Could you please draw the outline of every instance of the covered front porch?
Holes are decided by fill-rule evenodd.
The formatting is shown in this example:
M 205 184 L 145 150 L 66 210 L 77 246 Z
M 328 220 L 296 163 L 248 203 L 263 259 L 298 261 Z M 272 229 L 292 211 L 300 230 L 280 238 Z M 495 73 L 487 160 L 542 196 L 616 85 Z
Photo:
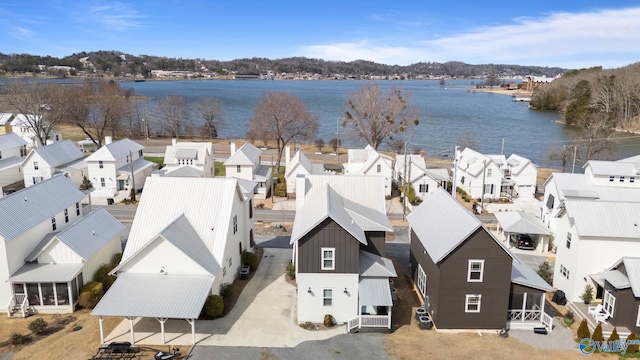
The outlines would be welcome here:
M 526 263 L 522 262 L 517 258 L 512 259 L 512 268 L 509 301 L 507 313 L 507 327 L 511 329 L 532 329 L 538 327 L 544 327 L 549 331 L 553 331 L 553 316 L 549 313 L 545 312 L 545 293 L 553 291 L 550 285 L 537 275 Z
M 388 278 L 362 278 L 359 283 L 359 302 L 358 315 L 348 321 L 347 328 L 348 332 L 354 329 L 368 328 L 391 329 L 391 318 L 393 302 L 391 292 L 391 283 Z
M 585 302 L 567 302 L 566 307 L 574 313 L 579 319 L 576 319 L 576 321 L 581 321 L 586 318 L 589 329 L 590 333 L 592 333 L 598 323 L 595 317 L 589 314 L 589 308 L 594 307 L 598 305 L 598 303 L 583 304 Z M 628 328 L 621 326 L 615 326 L 608 322 L 600 322 L 602 329 L 604 338 L 608 338 L 610 336 L 614 328 L 616 328 L 620 338 L 625 339 L 631 332 Z

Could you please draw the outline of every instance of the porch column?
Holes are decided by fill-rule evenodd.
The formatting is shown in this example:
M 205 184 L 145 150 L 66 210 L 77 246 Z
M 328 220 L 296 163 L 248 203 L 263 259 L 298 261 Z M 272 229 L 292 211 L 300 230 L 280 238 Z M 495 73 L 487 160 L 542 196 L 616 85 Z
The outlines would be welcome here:
M 522 314 L 521 321 L 524 322 L 525 320 L 526 308 L 526 304 L 527 294 L 525 291 L 523 298 L 522 310 Z
M 191 325 L 192 335 L 192 341 L 194 345 L 196 344 L 195 329 L 195 319 L 184 319 Z
M 358 327 L 360 330 L 361 326 L 361 320 L 362 316 L 361 311 L 361 305 L 358 300 Z
M 167 318 L 156 318 L 156 320 L 160 322 L 161 328 L 161 341 L 164 346 L 165 343 L 165 330 L 164 326 L 166 321 L 167 321 Z
M 103 323 L 103 317 L 101 316 L 99 316 L 99 326 L 100 334 L 101 344 L 105 343 L 104 342 L 104 338 Z
M 545 307 L 545 293 L 542 293 L 541 302 L 541 306 L 540 321 L 542 324 L 543 317 L 545 313 L 544 311 Z M 552 324 L 551 325 L 552 327 Z
M 134 318 L 132 317 L 127 317 L 130 323 L 131 343 L 131 344 L 135 344 L 134 327 L 133 322 Z
M 388 307 L 388 329 L 391 329 L 391 319 L 392 311 L 392 307 Z
M 72 287 L 71 282 L 67 282 L 68 298 L 69 304 L 71 305 L 71 309 L 73 313 L 75 310 L 75 300 L 76 300 L 72 295 Z M 75 277 L 72 281 L 76 281 Z

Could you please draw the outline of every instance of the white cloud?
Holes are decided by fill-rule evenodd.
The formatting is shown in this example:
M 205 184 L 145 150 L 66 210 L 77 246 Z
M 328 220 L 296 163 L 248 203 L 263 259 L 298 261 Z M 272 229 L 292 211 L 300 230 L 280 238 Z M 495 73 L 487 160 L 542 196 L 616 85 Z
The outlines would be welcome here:
M 30 30 L 20 27 L 15 27 L 14 29 L 13 36 L 18 39 L 21 40 L 25 41 L 26 40 L 30 40 L 34 38 L 34 33 Z
M 389 43 L 388 33 L 384 40 L 368 39 L 330 44 L 305 46 L 301 49 L 305 55 L 320 58 L 346 60 L 365 59 L 388 64 L 398 63 L 404 65 L 421 61 L 444 61 L 457 60 L 473 63 L 511 63 L 554 66 L 577 67 L 600 65 L 609 66 L 621 66 L 640 59 L 640 8 L 623 9 L 576 13 L 556 13 L 538 18 L 522 18 L 514 19 L 511 24 L 492 27 L 477 28 L 454 35 L 437 38 L 415 38 L 410 41 Z
M 101 23 L 106 27 L 118 31 L 123 31 L 132 28 L 137 28 L 142 26 L 142 19 L 146 18 L 146 16 L 141 15 L 138 11 L 126 4 L 119 2 L 115 2 L 107 4 L 98 2 L 89 7 L 88 17 L 89 15 L 89 21 Z

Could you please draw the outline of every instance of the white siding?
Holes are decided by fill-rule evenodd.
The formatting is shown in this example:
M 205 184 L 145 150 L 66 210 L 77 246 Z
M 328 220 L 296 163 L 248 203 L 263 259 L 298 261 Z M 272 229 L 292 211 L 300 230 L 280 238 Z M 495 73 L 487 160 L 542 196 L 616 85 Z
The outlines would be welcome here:
M 85 283 L 91 281 L 96 272 L 101 265 L 110 263 L 114 255 L 122 252 L 120 234 L 110 241 L 99 251 L 86 261 L 85 265 L 82 271 L 83 275 L 83 279 Z
M 295 180 L 298 174 L 309 175 L 309 173 L 303 166 L 298 163 L 295 168 L 291 173 L 290 175 L 286 177 L 287 191 L 287 193 L 291 194 L 295 194 L 296 190 L 296 180 Z
M 456 185 L 467 192 L 473 198 L 480 198 L 482 193 L 483 177 L 483 173 L 481 172 L 476 176 L 471 175 L 458 167 Z M 492 162 L 486 165 L 485 171 L 488 175 L 488 170 L 491 169 L 491 176 L 484 176 L 484 185 L 493 185 L 494 189 L 492 194 L 486 193 L 484 197 L 495 198 L 499 198 L 503 174 L 500 168 Z M 461 180 L 464 175 L 464 184 Z
M 21 180 L 23 180 L 23 174 L 21 171 L 20 165 L 19 164 L 14 167 L 4 169 L 4 170 L 0 171 L 0 189 L 5 186 L 12 184 Z
M 414 188 L 416 196 L 421 199 L 424 200 L 427 195 L 431 194 L 438 188 L 439 184 L 438 182 L 427 176 L 424 176 L 418 180 L 414 181 L 412 184 Z M 428 186 L 427 192 L 423 193 L 419 192 L 420 190 L 420 185 L 424 185 Z
M 28 161 L 24 165 L 22 170 L 24 179 L 25 187 L 28 187 L 34 185 L 33 181 L 33 177 L 42 177 L 42 181 L 43 180 L 49 179 L 55 171 L 40 155 L 33 151 L 28 158 Z M 36 170 L 34 165 L 36 161 L 38 164 L 38 169 Z
M 238 178 L 246 180 L 253 181 L 253 173 L 254 167 L 249 165 L 240 165 L 241 171 L 237 172 L 237 165 L 227 165 L 226 168 L 226 178 Z
M 160 273 L 161 268 L 164 267 L 165 271 L 170 274 L 189 274 L 202 275 L 209 274 L 202 267 L 171 243 L 163 239 L 156 239 L 144 249 L 139 254 L 119 271 L 124 272 L 156 274 Z
M 329 274 L 307 273 L 299 273 L 297 277 L 298 289 L 298 323 L 309 322 L 322 323 L 326 314 L 332 315 L 337 323 L 343 323 L 358 315 L 358 274 Z M 333 289 L 333 295 L 332 306 L 324 306 L 323 301 L 323 289 Z M 348 294 L 343 293 L 346 287 Z M 312 292 L 308 293 L 310 287 Z
M 89 178 L 95 190 L 105 196 L 112 196 L 116 193 L 117 185 L 116 164 L 111 161 L 104 161 L 103 168 L 101 169 L 98 162 L 92 162 L 94 161 L 88 163 L 88 170 Z M 101 178 L 105 178 L 105 186 L 101 187 Z
M 384 179 L 385 192 L 385 196 L 391 195 L 391 186 L 393 171 L 391 164 L 391 160 L 389 160 L 379 157 L 375 163 L 365 172 L 365 175 L 374 176 L 382 176 L 385 180 Z M 377 166 L 380 165 L 381 169 L 380 173 L 377 172 Z
M 537 178 L 537 172 L 535 168 L 532 164 L 528 164 L 518 175 L 512 175 L 511 178 L 516 184 L 514 188 L 519 197 L 530 197 L 534 195 Z
M 66 245 L 57 239 L 55 239 L 44 251 L 38 258 L 38 263 L 82 263 L 83 259 Z

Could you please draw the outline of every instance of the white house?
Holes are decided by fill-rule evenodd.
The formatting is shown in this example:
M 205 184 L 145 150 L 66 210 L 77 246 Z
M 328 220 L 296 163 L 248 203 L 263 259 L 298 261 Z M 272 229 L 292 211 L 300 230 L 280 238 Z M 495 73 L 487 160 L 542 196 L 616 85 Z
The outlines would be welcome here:
M 13 310 L 15 306 L 22 307 L 35 306 L 41 312 L 47 311 L 50 305 L 42 302 L 58 291 L 53 289 L 53 283 L 60 284 L 60 288 L 77 289 L 85 283 L 76 276 L 82 272 L 82 266 L 75 265 L 53 264 L 43 269 L 25 273 L 23 267 L 29 263 L 30 255 L 51 232 L 62 232 L 82 217 L 81 201 L 86 197 L 70 180 L 63 176 L 59 175 L 27 188 L 16 192 L 0 199 L 0 304 L 4 304 L 5 308 Z M 77 301 L 77 292 L 71 291 L 71 298 Z M 27 285 L 14 287 L 11 282 Z M 53 307 L 54 312 L 59 310 Z M 26 273 L 20 277 L 14 277 Z M 27 296 L 15 296 L 20 294 Z
M 514 181 L 514 192 L 520 197 L 533 197 L 535 194 L 538 172 L 537 168 L 530 160 L 515 154 L 513 154 L 508 158 L 506 160 L 505 178 Z
M 267 197 L 270 192 L 272 177 L 272 168 L 261 164 L 260 160 L 262 152 L 261 150 L 247 142 L 236 151 L 235 142 L 231 142 L 230 147 L 230 157 L 224 163 L 227 178 L 235 178 L 242 179 L 254 182 L 258 184 L 255 190 L 255 195 L 256 199 L 263 199 Z
M 221 283 L 233 283 L 241 263 L 241 252 L 253 248 L 253 189 L 242 185 L 243 180 L 231 178 L 197 178 L 151 177 L 147 181 L 142 199 L 135 215 L 121 263 L 112 271 L 118 278 L 91 313 L 97 316 L 126 316 L 132 321 L 137 317 L 151 317 L 159 319 L 164 337 L 164 322 L 168 318 L 184 319 L 190 322 L 195 343 L 195 321 L 199 316 L 207 296 L 219 293 Z M 132 344 L 136 340 L 132 335 Z
M 189 171 L 194 174 L 201 174 L 201 177 L 214 177 L 215 173 L 214 166 L 214 159 L 213 144 L 210 142 L 177 142 L 174 137 L 171 146 L 166 147 L 164 159 L 165 169 L 167 174 L 185 167 L 190 167 Z
M 143 146 L 127 138 L 112 142 L 110 135 L 105 138 L 105 145 L 86 158 L 88 170 L 89 178 L 95 190 L 96 195 L 104 197 L 112 197 L 120 190 L 130 191 L 134 182 L 136 191 L 143 188 L 147 177 L 151 174 L 155 166 L 155 163 L 145 160 L 143 156 Z
M 13 132 L 23 138 L 27 143 L 27 148 L 32 148 L 45 145 L 46 144 L 38 144 L 37 138 L 33 129 L 30 125 L 30 121 L 34 123 L 40 121 L 44 121 L 39 118 L 35 119 L 33 115 L 29 115 L 33 120 L 30 119 L 21 114 L 0 113 L 0 133 L 5 134 Z M 60 131 L 51 130 L 46 140 L 48 142 L 57 142 L 62 140 L 62 135 Z
M 300 175 L 321 174 L 325 173 L 324 165 L 322 164 L 311 163 L 307 157 L 299 149 L 289 161 L 289 147 L 285 147 L 285 160 L 286 158 L 285 174 L 287 194 L 296 194 L 296 177 Z
M 489 156 L 484 155 L 469 148 L 466 148 L 456 155 L 456 159 L 454 163 L 454 185 L 460 188 L 466 192 L 473 198 L 478 198 L 482 197 L 486 198 L 495 199 L 501 197 L 504 182 L 503 171 L 498 164 Z M 505 183 L 505 191 L 509 185 Z
M 83 140 L 77 141 L 77 145 L 80 150 L 85 153 L 90 153 L 98 149 L 98 145 L 92 140 L 89 138 Z
M 368 145 L 363 149 L 348 149 L 348 162 L 343 165 L 345 175 L 355 175 L 378 176 L 383 177 L 384 181 L 385 192 L 384 195 L 387 196 L 391 194 L 392 181 L 393 177 L 393 168 L 392 166 L 393 160 L 390 156 L 377 152 L 374 148 Z
M 66 140 L 43 146 L 34 148 L 24 160 L 22 164 L 22 170 L 25 187 L 29 187 L 49 178 L 56 174 L 62 174 L 67 177 L 77 186 L 81 184 L 85 176 L 88 176 L 87 165 L 84 159 L 82 151 L 77 148 L 70 140 Z
M 23 179 L 20 169 L 22 162 L 27 154 L 27 142 L 15 133 L 7 133 L 9 134 L 0 135 L 0 191 L 1 188 L 19 181 Z
M 417 198 L 424 200 L 427 195 L 433 193 L 437 188 L 442 187 L 446 189 L 446 185 L 450 178 L 448 169 L 438 168 L 427 168 L 424 159 L 419 155 L 415 154 L 408 155 L 406 160 L 407 168 L 406 175 L 413 187 Z M 405 155 L 397 155 L 394 167 L 395 177 L 396 181 L 400 184 L 404 183 L 405 171 Z
M 311 175 L 306 178 L 300 177 L 297 199 L 303 199 L 303 205 L 297 212 L 292 232 L 293 258 L 296 265 L 297 297 L 297 322 L 322 322 L 325 315 L 331 314 L 337 323 L 348 323 L 349 330 L 358 327 L 376 327 L 391 328 L 392 293 L 389 279 L 398 276 L 391 260 L 385 257 L 385 232 L 394 231 L 380 203 L 384 203 L 383 178 L 378 176 L 329 176 Z M 351 191 L 355 188 L 366 188 L 370 191 Z M 378 186 L 370 186 L 373 182 L 378 182 Z

